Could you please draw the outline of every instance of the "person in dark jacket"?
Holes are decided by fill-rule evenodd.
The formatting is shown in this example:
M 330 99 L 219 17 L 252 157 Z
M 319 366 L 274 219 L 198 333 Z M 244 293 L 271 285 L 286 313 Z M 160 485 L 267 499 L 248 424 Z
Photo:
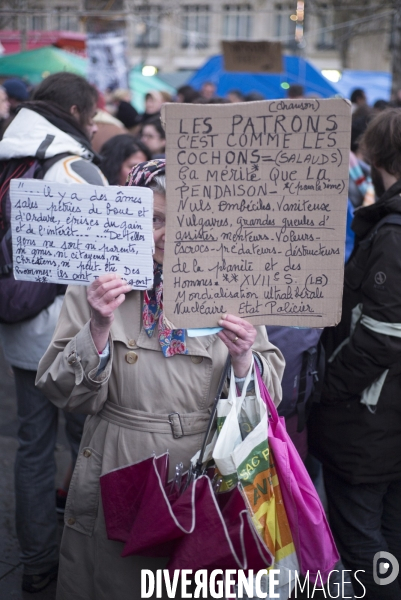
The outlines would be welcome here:
M 58 524 L 55 501 L 55 451 L 58 421 L 58 410 L 35 385 L 36 372 L 39 361 L 49 345 L 61 308 L 63 298 L 56 284 L 51 284 L 56 288 L 50 300 L 41 306 L 40 312 L 20 322 L 0 325 L 0 340 L 6 360 L 13 368 L 17 397 L 18 421 L 18 446 L 15 467 L 16 528 L 20 549 L 20 560 L 23 566 L 22 589 L 30 593 L 41 592 L 57 575 L 59 554 L 58 547 Z M 106 179 L 94 162 L 98 160 L 91 147 L 91 140 L 97 129 L 93 119 L 96 112 L 97 92 L 83 77 L 67 72 L 61 72 L 49 76 L 36 88 L 32 102 L 25 103 L 7 129 L 0 143 L 0 159 L 5 161 L 28 157 L 43 159 L 46 170 L 43 180 L 73 185 L 78 184 L 107 185 Z M 66 414 L 66 432 L 71 448 L 71 459 L 75 462 L 79 447 L 85 416 Z M 28 296 L 20 293 L 20 300 Z
M 325 331 L 326 353 L 329 357 L 321 402 L 309 420 L 310 441 L 313 451 L 323 463 L 330 521 L 345 568 L 352 570 L 355 596 L 368 600 L 397 600 L 401 599 L 401 581 L 397 565 L 401 563 L 401 283 L 401 111 L 390 109 L 379 114 L 368 126 L 363 139 L 364 150 L 371 165 L 372 180 L 379 200 L 375 204 L 357 209 L 352 225 L 356 238 L 355 248 L 346 266 L 342 320 L 338 326 Z

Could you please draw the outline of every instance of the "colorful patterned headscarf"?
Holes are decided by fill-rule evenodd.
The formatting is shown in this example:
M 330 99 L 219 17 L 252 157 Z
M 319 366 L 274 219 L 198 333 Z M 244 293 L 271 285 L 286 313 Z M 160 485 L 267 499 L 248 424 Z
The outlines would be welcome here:
M 163 279 L 162 266 L 154 261 L 154 285 L 152 290 L 146 290 L 144 294 L 144 301 L 142 313 L 143 323 L 146 333 L 151 338 L 158 324 L 158 337 L 164 357 L 170 357 L 176 354 L 187 354 L 185 339 L 185 330 L 181 329 L 174 329 L 163 315 Z M 127 179 L 126 185 L 131 186 L 136 186 L 147 187 L 156 176 L 165 174 L 165 159 L 155 159 L 153 160 L 136 165 L 130 173 Z
M 128 175 L 126 183 L 127 186 L 134 186 L 147 187 L 157 175 L 164 175 L 166 163 L 165 159 L 153 159 L 153 160 L 140 163 L 135 166 Z

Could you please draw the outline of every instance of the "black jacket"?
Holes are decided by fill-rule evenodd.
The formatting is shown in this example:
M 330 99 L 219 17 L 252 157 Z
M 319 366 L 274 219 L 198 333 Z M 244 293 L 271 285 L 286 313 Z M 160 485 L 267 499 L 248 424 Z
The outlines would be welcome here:
M 401 338 L 378 333 L 358 323 L 350 340 L 327 367 L 321 404 L 315 407 L 309 423 L 311 448 L 324 465 L 351 483 L 385 482 L 401 478 Z M 401 214 L 401 179 L 389 189 L 376 204 L 356 210 L 352 227 L 356 234 L 356 246 L 345 268 L 343 307 L 342 320 L 338 326 L 325 331 L 326 356 L 329 357 L 337 346 L 350 335 L 351 310 L 359 303 L 363 303 L 363 314 L 378 321 L 388 323 L 401 323 L 401 225 L 386 223 L 379 228 L 370 245 L 366 245 L 366 240 L 384 216 L 395 213 Z M 385 369 L 389 370 L 374 414 L 360 402 L 362 392 L 381 376 Z

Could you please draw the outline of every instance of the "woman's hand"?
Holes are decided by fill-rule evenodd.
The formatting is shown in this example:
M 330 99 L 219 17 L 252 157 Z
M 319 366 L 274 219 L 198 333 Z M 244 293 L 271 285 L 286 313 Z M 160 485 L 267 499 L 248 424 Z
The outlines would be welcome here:
M 127 284 L 119 275 L 114 273 L 103 275 L 91 283 L 87 289 L 87 296 L 88 302 L 91 308 L 91 314 L 90 329 L 93 340 L 98 351 L 102 352 L 107 345 L 108 337 L 112 322 L 114 319 L 114 311 L 125 301 L 125 294 L 132 290 L 132 286 Z
M 252 347 L 257 335 L 257 331 L 253 325 L 247 321 L 239 317 L 229 314 L 223 316 L 218 323 L 223 329 L 217 335 L 226 345 L 231 356 L 231 360 L 235 376 L 241 378 L 246 376 L 250 367 L 252 359 Z

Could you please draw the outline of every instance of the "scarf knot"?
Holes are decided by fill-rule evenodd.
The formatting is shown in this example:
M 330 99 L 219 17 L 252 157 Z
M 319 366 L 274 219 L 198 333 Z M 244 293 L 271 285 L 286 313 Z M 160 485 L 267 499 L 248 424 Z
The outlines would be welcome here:
M 150 290 L 145 291 L 143 309 L 143 325 L 148 336 L 152 337 L 157 325 L 159 342 L 164 356 L 167 358 L 179 354 L 187 354 L 185 335 L 185 329 L 173 329 L 163 316 L 163 280 L 162 265 L 155 263 L 154 274 L 154 287 Z

